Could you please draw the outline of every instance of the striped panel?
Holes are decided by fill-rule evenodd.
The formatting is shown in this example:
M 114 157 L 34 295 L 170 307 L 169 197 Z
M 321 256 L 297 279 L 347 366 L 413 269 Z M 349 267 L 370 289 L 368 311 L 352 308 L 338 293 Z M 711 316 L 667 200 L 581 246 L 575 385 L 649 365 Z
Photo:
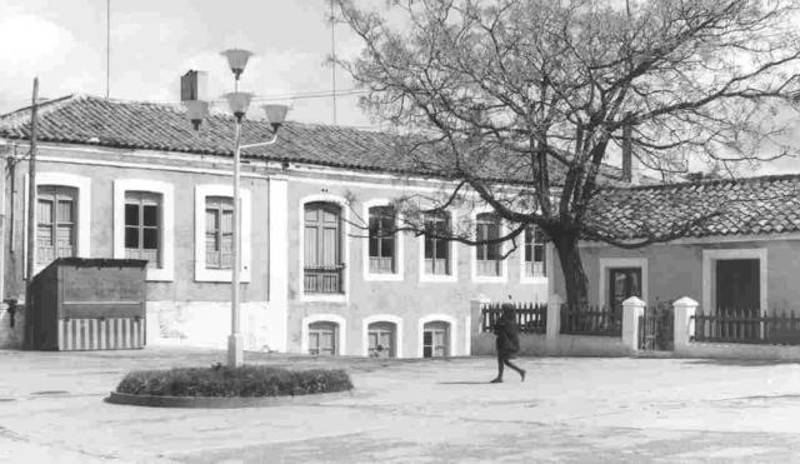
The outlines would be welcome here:
M 110 319 L 59 319 L 58 324 L 58 350 L 63 351 L 96 350 L 139 349 L 144 347 L 145 322 L 143 318 L 137 320 L 133 318 L 114 318 Z

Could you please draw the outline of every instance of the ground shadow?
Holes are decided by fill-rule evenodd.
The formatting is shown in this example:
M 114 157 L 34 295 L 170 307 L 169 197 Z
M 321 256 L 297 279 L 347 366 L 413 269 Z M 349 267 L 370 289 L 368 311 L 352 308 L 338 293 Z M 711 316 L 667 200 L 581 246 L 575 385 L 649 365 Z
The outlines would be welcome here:
M 445 382 L 437 382 L 437 384 L 444 385 L 476 385 L 489 384 L 492 382 L 488 381 L 449 381 Z
M 689 364 L 714 365 L 729 366 L 756 367 L 776 365 L 795 364 L 800 364 L 800 361 L 794 360 L 761 360 L 739 359 L 697 359 L 686 362 Z

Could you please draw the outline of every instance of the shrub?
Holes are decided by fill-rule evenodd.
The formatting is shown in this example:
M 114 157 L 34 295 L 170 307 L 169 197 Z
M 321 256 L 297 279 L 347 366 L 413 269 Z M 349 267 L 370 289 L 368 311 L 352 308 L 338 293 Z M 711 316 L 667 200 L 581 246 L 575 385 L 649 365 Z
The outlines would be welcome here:
M 329 370 L 325 369 L 295 370 L 266 366 L 249 365 L 233 368 L 218 364 L 208 368 L 176 368 L 168 370 L 150 370 L 134 371 L 126 375 L 116 388 L 117 393 L 163 396 L 237 397 L 262 397 L 296 395 L 344 391 L 354 388 L 348 374 L 342 369 Z

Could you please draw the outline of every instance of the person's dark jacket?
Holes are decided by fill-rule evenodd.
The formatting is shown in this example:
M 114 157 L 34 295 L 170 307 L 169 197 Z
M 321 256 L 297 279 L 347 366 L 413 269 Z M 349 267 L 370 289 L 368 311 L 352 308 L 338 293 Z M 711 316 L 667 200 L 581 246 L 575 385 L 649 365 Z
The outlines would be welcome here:
M 495 323 L 494 328 L 494 332 L 496 336 L 496 347 L 498 355 L 503 358 L 508 358 L 519 352 L 519 339 L 517 323 L 512 313 L 504 313 L 503 317 L 499 318 Z

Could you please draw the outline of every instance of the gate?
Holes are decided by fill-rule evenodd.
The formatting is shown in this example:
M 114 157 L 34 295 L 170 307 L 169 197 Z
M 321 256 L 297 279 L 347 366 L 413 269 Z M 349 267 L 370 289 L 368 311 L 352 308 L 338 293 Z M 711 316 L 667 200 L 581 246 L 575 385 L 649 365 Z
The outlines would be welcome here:
M 667 302 L 657 302 L 655 305 L 646 307 L 643 315 L 639 319 L 639 349 L 651 351 L 672 351 L 674 344 L 674 319 L 672 301 Z

